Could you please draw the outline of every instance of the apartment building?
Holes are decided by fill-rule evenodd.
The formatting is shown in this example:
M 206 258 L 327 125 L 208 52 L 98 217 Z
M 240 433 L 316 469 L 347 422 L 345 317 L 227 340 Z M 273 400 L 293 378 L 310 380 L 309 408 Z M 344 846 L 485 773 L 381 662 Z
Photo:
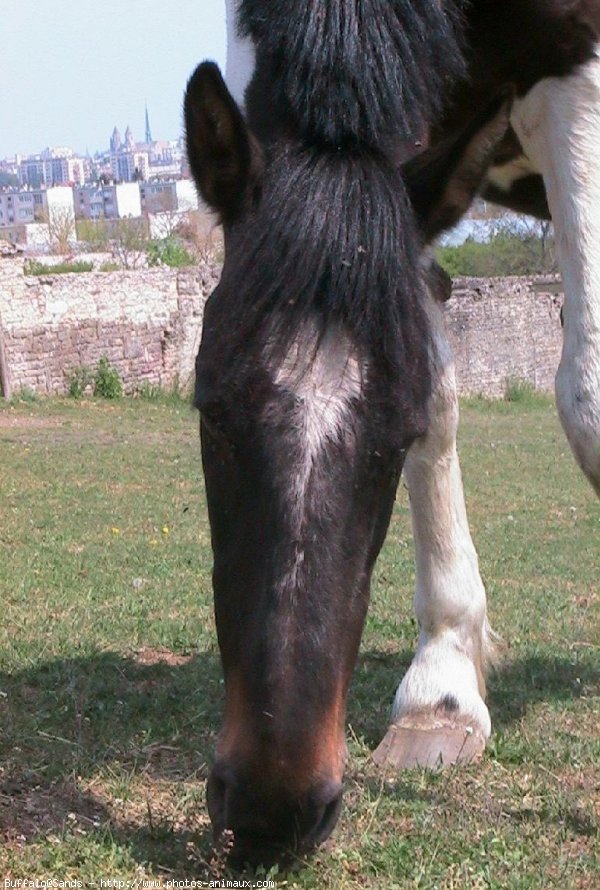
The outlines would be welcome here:
M 115 219 L 131 217 L 140 217 L 142 213 L 142 207 L 139 184 L 135 182 L 125 182 L 109 185 L 87 185 L 73 189 L 75 210 L 77 218 L 98 219 L 102 218 Z
M 21 184 L 35 189 L 45 186 L 49 187 L 63 185 L 81 185 L 85 182 L 87 162 L 84 158 L 76 156 L 69 148 L 48 148 L 42 154 L 22 159 L 18 167 L 18 173 Z
M 75 240 L 73 188 L 66 186 L 59 186 L 46 189 L 34 189 L 6 191 L 0 192 L 0 238 L 39 247 L 47 247 L 52 238 L 60 231 L 68 233 L 68 240 Z M 68 232 L 72 222 L 72 234 Z
M 198 209 L 198 196 L 194 185 L 191 180 L 178 179 L 169 181 L 155 181 L 139 183 L 142 210 L 147 213 L 176 212 L 181 213 Z
M 45 189 L 31 189 L 0 192 L 0 226 L 24 225 L 35 222 L 47 221 L 53 216 L 69 214 L 74 217 L 73 190 L 67 186 L 61 186 Z

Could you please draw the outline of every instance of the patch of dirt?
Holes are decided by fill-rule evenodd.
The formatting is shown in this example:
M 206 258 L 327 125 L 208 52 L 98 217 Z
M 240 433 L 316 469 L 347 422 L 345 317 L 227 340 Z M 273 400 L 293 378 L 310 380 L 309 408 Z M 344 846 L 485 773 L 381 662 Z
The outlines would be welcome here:
M 63 783 L 39 784 L 20 778 L 6 780 L 0 784 L 0 840 L 9 843 L 25 843 L 41 836 L 59 834 L 67 827 L 77 833 L 84 834 L 108 821 L 111 816 L 104 804 L 91 795 L 82 793 L 74 786 Z
M 186 654 L 181 654 L 175 653 L 165 647 L 143 647 L 134 654 L 133 659 L 137 664 L 148 666 L 163 664 L 171 666 L 180 666 L 189 663 L 194 657 L 194 653 Z
M 46 429 L 55 428 L 61 425 L 62 421 L 57 418 L 47 418 L 16 414 L 0 411 L 0 429 Z

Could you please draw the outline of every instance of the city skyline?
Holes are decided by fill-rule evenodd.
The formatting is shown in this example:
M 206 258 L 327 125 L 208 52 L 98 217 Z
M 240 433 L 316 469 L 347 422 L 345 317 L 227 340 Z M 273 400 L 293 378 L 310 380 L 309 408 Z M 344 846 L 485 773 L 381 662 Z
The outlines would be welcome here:
M 106 137 L 102 145 L 94 146 L 88 145 L 83 151 L 79 151 L 71 145 L 67 144 L 64 140 L 51 144 L 46 143 L 40 148 L 33 152 L 15 151 L 0 156 L 0 160 L 10 160 L 17 156 L 26 159 L 30 157 L 38 157 L 44 155 L 48 150 L 61 149 L 72 149 L 75 156 L 84 158 L 88 156 L 92 159 L 105 155 L 109 153 L 111 136 L 115 128 L 123 135 L 130 128 L 136 144 L 147 144 L 146 133 L 140 135 L 130 123 L 113 122 L 109 127 Z M 163 143 L 168 142 L 177 142 L 182 135 L 181 132 L 173 136 L 168 134 L 164 135 L 160 134 L 156 139 L 152 133 L 151 142 Z M 151 128 L 153 131 L 152 118 L 149 108 L 144 110 L 144 118 L 149 115 Z M 144 121 L 144 131 L 146 131 L 146 126 Z
M 165 17 L 164 0 L 128 0 L 124 13 L 120 0 L 104 0 L 100 20 L 96 3 L 89 0 L 57 0 L 46 5 L 33 0 L 3 0 L 3 52 L 0 58 L 0 74 L 3 83 L 12 85 L 0 107 L 0 158 L 38 154 L 49 146 L 68 146 L 81 155 L 105 150 L 115 124 L 122 132 L 129 124 L 137 142 L 144 140 L 146 105 L 149 111 L 153 137 L 157 140 L 177 140 L 182 134 L 182 100 L 186 82 L 198 61 L 210 57 L 223 67 L 225 58 L 225 21 L 224 0 L 176 0 Z

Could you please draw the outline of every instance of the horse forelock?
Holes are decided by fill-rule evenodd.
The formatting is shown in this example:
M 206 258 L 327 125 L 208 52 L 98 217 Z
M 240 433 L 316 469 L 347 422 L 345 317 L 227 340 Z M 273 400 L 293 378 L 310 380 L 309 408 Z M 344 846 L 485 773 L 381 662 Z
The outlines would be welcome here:
M 250 351 L 250 344 L 261 343 L 272 364 L 288 356 L 292 343 L 315 322 L 323 332 L 332 324 L 341 326 L 366 355 L 375 353 L 393 369 L 403 368 L 410 350 L 414 359 L 426 355 L 426 319 L 421 307 L 422 289 L 419 262 L 419 235 L 399 172 L 382 156 L 343 155 L 288 147 L 270 160 L 260 202 L 248 219 L 231 236 L 219 294 L 213 313 L 219 319 L 221 347 L 232 354 Z

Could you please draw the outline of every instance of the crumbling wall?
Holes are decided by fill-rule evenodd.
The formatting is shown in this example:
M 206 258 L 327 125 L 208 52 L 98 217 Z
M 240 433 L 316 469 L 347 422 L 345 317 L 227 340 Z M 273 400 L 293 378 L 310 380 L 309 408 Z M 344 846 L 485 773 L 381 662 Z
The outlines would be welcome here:
M 68 387 L 69 375 L 82 366 L 93 368 L 103 355 L 119 370 L 126 392 L 131 392 L 145 383 L 169 388 L 177 384 L 186 385 L 191 378 L 200 338 L 204 301 L 218 280 L 219 270 L 206 264 L 185 270 L 151 269 L 136 271 L 75 273 L 24 277 L 22 260 L 3 260 L 0 266 L 0 319 L 4 361 L 11 391 L 27 388 L 40 393 L 64 393 Z
M 560 314 L 563 298 L 561 280 L 555 276 L 542 278 L 457 279 L 454 284 L 452 296 L 445 308 L 448 334 L 456 359 L 459 388 L 462 395 L 483 394 L 489 396 L 502 396 L 510 379 L 528 380 L 539 391 L 553 391 L 555 374 L 559 363 L 562 341 Z
M 181 270 L 159 269 L 24 277 L 22 258 L 0 259 L 0 386 L 15 392 L 25 387 L 40 393 L 65 393 L 70 373 L 82 366 L 94 367 L 103 355 L 117 368 L 128 393 L 145 383 L 166 387 L 190 382 L 200 339 L 204 302 L 219 280 L 220 268 L 215 264 L 201 263 L 199 267 Z M 541 390 L 551 391 L 561 349 L 560 308 L 563 296 L 558 279 L 505 278 L 501 279 L 460 279 L 455 282 L 452 297 L 445 307 L 449 335 L 456 357 L 460 393 L 503 396 L 508 379 L 525 379 Z

